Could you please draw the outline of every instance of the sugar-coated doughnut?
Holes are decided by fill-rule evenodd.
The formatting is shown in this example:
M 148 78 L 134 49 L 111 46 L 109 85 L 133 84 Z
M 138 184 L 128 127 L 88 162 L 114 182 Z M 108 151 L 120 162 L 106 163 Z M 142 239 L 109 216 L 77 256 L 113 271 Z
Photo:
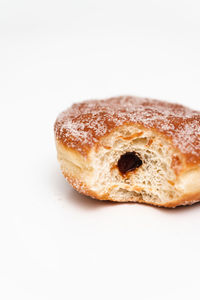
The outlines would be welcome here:
M 104 100 L 93 100 L 75 104 L 59 115 L 55 123 L 54 128 L 58 158 L 64 176 L 75 189 L 82 193 L 101 200 L 109 200 L 121 202 L 138 202 L 167 207 L 173 207 L 195 203 L 200 200 L 200 112 L 192 110 L 181 105 L 151 99 L 127 96 L 122 97 L 116 97 Z

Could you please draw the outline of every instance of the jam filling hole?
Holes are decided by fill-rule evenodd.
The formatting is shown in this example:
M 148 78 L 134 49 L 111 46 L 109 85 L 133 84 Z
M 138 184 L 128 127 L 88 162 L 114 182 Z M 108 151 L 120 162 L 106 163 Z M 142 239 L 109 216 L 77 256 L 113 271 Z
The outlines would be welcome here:
M 136 152 L 128 152 L 124 154 L 123 154 L 118 161 L 117 167 L 118 166 L 120 172 L 124 174 L 128 172 L 132 171 L 136 169 L 142 165 L 142 161 L 139 157 Z

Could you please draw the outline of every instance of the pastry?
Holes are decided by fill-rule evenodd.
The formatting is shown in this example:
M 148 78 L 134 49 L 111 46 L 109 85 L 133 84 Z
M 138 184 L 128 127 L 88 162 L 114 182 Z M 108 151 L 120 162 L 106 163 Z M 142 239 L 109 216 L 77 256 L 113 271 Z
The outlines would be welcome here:
M 121 202 L 140 202 L 165 207 L 173 207 L 195 203 L 200 200 L 200 112 L 192 110 L 181 105 L 145 98 L 125 96 L 123 97 L 115 97 L 104 100 L 92 100 L 75 104 L 59 115 L 55 123 L 54 128 L 58 158 L 63 174 L 70 184 L 78 191 L 97 199 Z

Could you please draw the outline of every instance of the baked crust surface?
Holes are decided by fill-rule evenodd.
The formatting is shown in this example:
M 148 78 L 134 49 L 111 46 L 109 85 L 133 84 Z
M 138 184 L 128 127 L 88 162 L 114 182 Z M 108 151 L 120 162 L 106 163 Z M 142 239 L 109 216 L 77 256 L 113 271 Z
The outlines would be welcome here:
M 130 96 L 118 97 L 103 100 L 91 100 L 75 104 L 70 108 L 60 114 L 55 123 L 55 131 L 56 139 L 60 140 L 67 147 L 75 149 L 85 155 L 87 155 L 88 151 L 96 144 L 101 137 L 109 133 L 117 127 L 127 124 L 137 124 L 156 131 L 163 134 L 165 138 L 169 138 L 173 144 L 185 157 L 186 163 L 195 165 L 200 162 L 200 112 L 193 110 L 181 105 L 172 103 L 145 98 L 134 97 Z

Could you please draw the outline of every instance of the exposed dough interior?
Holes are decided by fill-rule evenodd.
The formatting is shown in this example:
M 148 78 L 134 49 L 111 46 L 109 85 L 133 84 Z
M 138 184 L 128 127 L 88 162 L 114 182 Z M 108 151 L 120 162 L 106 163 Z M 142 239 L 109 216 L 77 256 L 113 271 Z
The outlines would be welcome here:
M 132 127 L 123 127 L 116 131 L 102 142 L 103 146 L 98 150 L 98 155 L 92 154 L 92 160 L 96 168 L 96 175 L 93 179 L 92 185 L 95 187 L 98 192 L 103 189 L 103 193 L 109 193 L 111 198 L 116 199 L 119 201 L 126 201 L 136 197 L 137 198 L 141 198 L 146 201 L 160 201 L 160 199 L 169 200 L 177 197 L 180 192 L 173 186 L 177 176 L 171 168 L 172 158 L 172 151 L 170 145 L 165 142 L 151 131 L 145 131 Z M 143 163 L 139 168 L 124 175 L 120 173 L 117 167 L 117 163 L 121 155 L 127 152 L 131 152 L 133 151 L 138 153 Z
M 180 178 L 177 176 L 176 169 L 172 168 L 174 156 L 178 161 L 178 153 L 174 152 L 174 149 L 168 141 L 151 130 L 143 130 L 136 126 L 124 126 L 116 129 L 106 137 L 102 138 L 99 145 L 91 150 L 87 159 L 75 151 L 65 151 L 58 147 L 58 158 L 60 161 L 63 172 L 77 178 L 80 182 L 84 182 L 90 190 L 105 200 L 112 200 L 124 202 L 129 201 L 144 201 L 148 203 L 153 203 L 161 205 L 167 202 L 171 202 L 190 192 L 192 183 L 194 188 L 199 189 L 198 184 L 200 181 L 200 169 L 196 170 L 195 177 L 192 171 L 186 177 Z M 117 166 L 120 156 L 128 152 L 135 152 L 139 154 L 142 161 L 142 165 L 136 169 L 125 174 L 121 174 Z M 190 184 L 186 187 L 185 182 L 189 180 Z

